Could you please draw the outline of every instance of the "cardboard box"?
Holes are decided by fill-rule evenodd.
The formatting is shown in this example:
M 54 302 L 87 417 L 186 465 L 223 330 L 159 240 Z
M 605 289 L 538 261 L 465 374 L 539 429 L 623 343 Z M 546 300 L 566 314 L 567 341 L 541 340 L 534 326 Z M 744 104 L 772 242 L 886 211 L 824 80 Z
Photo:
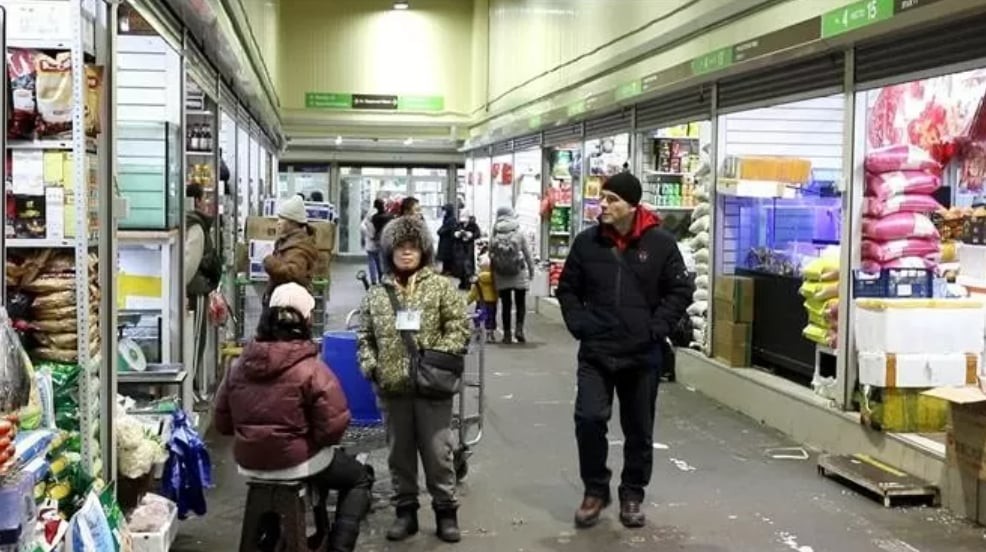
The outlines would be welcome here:
M 747 367 L 751 365 L 751 337 L 752 333 L 750 325 L 746 323 L 739 323 L 722 320 L 713 322 L 713 356 L 718 360 L 734 367 Z
M 275 240 L 277 233 L 277 219 L 270 217 L 248 216 L 246 223 L 246 240 Z
M 904 354 L 859 352 L 858 357 L 858 370 L 860 383 L 882 388 L 898 388 L 959 387 L 977 383 L 980 370 L 980 356 L 976 354 Z
M 752 299 L 743 301 L 738 303 L 726 299 L 714 298 L 714 317 L 716 321 L 749 323 L 753 322 L 754 316 L 754 307 Z
M 262 261 L 274 251 L 275 241 L 271 240 L 264 240 L 250 239 L 248 247 L 248 258 L 251 260 Z
M 938 398 L 926 395 L 922 389 L 897 389 L 885 388 L 879 390 L 879 396 L 861 402 L 861 420 L 863 424 L 879 431 L 888 432 L 917 433 L 939 433 L 945 430 L 948 420 L 948 403 Z
M 721 275 L 717 278 L 713 296 L 715 320 L 750 323 L 754 320 L 754 279 L 740 276 Z
M 334 250 L 335 240 L 335 224 L 330 222 L 317 221 L 309 224 L 313 228 L 316 248 L 321 251 L 326 251 L 330 252 Z
M 313 202 L 309 201 L 305 202 L 306 214 L 310 223 L 314 221 L 324 221 L 328 222 L 333 220 L 333 208 L 330 202 Z
M 944 505 L 957 514 L 981 524 L 986 524 L 986 395 L 983 391 L 984 383 L 981 377 L 978 386 L 969 386 L 957 388 L 938 388 L 927 391 L 926 395 L 945 401 L 949 404 L 949 420 L 946 441 L 946 456 L 949 466 L 943 491 Z

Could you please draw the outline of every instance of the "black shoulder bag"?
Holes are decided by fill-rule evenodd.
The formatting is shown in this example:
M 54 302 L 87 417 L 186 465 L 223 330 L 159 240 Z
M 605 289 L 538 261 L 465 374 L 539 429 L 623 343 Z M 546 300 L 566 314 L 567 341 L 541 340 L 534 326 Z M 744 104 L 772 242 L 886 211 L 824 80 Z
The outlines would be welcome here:
M 410 367 L 410 378 L 415 394 L 424 398 L 440 400 L 449 399 L 458 393 L 461 389 L 465 360 L 463 355 L 450 353 L 428 349 L 420 349 L 417 345 L 411 331 L 399 331 L 408 355 Z M 395 290 L 390 286 L 384 286 L 396 318 L 400 309 L 400 304 Z

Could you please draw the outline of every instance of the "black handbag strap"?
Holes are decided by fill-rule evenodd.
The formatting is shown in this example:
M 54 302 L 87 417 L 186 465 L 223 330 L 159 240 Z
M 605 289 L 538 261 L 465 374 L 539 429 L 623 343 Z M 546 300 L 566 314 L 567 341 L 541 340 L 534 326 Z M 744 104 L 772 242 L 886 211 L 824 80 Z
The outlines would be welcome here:
M 420 350 L 410 331 L 402 330 L 398 330 L 403 342 L 408 355 L 409 363 L 411 367 L 412 375 L 412 381 L 416 382 L 416 374 L 414 374 L 417 368 L 417 360 L 420 356 Z M 383 285 L 390 301 L 395 317 L 395 324 L 399 311 L 401 310 L 400 303 L 395 290 L 393 286 Z

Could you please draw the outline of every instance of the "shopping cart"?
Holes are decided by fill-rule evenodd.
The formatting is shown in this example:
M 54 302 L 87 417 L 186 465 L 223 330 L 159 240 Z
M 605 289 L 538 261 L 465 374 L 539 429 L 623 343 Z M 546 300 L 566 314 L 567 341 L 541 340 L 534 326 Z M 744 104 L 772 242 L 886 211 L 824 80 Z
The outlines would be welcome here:
M 461 482 L 468 475 L 468 461 L 473 452 L 473 448 L 481 441 L 483 434 L 485 403 L 485 356 L 486 334 L 482 324 L 472 323 L 473 332 L 468 343 L 461 389 L 454 398 L 452 426 L 457 442 L 454 452 L 454 464 L 457 477 Z M 365 392 L 370 386 L 364 381 L 359 383 L 352 381 L 347 374 L 340 377 L 340 381 L 344 388 L 352 389 L 355 396 L 351 397 L 347 389 L 347 398 L 352 403 L 366 405 Z M 358 309 L 348 313 L 345 322 L 346 331 L 354 333 L 360 324 Z M 363 284 L 366 291 L 371 288 L 365 272 L 361 271 L 355 277 Z M 354 414 L 356 421 L 356 431 L 365 431 L 367 424 Z M 335 332 L 328 332 L 323 343 L 330 343 L 330 334 Z M 471 403 L 475 404 L 474 411 L 469 408 Z M 382 423 L 382 416 L 376 423 Z M 357 434 L 354 440 L 361 439 Z

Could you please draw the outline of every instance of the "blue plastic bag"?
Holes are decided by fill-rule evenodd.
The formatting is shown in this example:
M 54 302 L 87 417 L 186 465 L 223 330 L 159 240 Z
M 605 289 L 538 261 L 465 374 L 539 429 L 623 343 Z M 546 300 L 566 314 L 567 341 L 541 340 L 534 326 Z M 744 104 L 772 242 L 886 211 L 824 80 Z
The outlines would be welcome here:
M 177 506 L 179 519 L 186 519 L 190 513 L 200 516 L 206 515 L 205 490 L 211 487 L 211 461 L 205 444 L 189 422 L 187 414 L 179 409 L 173 414 L 171 436 L 167 444 L 169 457 L 165 465 L 162 481 L 162 495 L 172 500 Z

